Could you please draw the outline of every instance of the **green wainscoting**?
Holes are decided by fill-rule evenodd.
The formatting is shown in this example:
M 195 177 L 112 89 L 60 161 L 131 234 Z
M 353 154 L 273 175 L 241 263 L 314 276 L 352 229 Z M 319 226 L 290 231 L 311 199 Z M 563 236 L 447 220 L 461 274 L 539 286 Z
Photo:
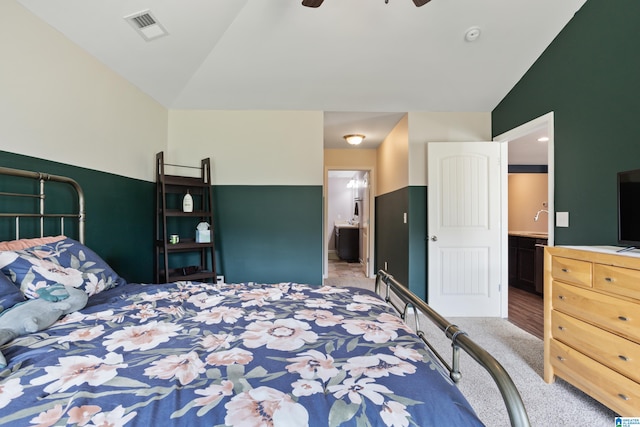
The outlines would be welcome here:
M 426 301 L 427 291 L 427 250 L 426 243 L 427 221 L 427 187 L 413 186 L 404 188 L 376 197 L 375 202 L 376 218 L 375 222 L 376 236 L 375 246 L 376 250 L 375 263 L 377 269 L 384 268 L 387 262 L 387 270 L 396 280 L 408 286 L 411 291 L 421 298 Z M 404 213 L 407 213 L 407 223 L 404 223 Z
M 116 175 L 31 157 L 0 151 L 0 166 L 46 173 L 71 177 L 79 183 L 85 194 L 86 228 L 85 243 L 103 258 L 122 276 L 129 282 L 150 282 L 153 278 L 153 249 L 152 240 L 154 233 L 154 198 L 155 184 Z M 47 212 L 60 212 L 64 210 L 65 204 L 74 201 L 70 193 L 56 193 L 61 199 L 50 197 L 46 200 Z M 16 236 L 4 233 L 0 238 L 11 239 Z M 13 203 L 4 198 L 0 203 Z M 73 232 L 67 232 L 72 237 L 76 237 Z M 58 229 L 50 234 L 59 234 Z
M 315 285 L 322 285 L 322 186 L 228 186 L 220 185 L 213 188 L 213 193 L 216 233 L 215 237 L 219 256 L 218 274 L 224 274 L 226 282 L 238 282 L 253 281 L 267 283 L 286 282 L 290 281 Z
M 293 281 L 318 285 L 322 284 L 322 186 L 214 186 L 215 237 L 217 244 L 217 268 L 227 281 L 252 281 L 269 283 L 285 281 Z M 129 282 L 153 282 L 154 251 L 155 183 L 137 180 L 102 172 L 0 151 L 0 166 L 30 170 L 71 177 L 84 188 L 86 203 L 86 243 Z M 62 194 L 64 203 L 58 203 L 52 199 L 47 202 L 48 210 L 57 211 L 61 205 L 73 200 L 69 194 Z M 6 233 L 0 239 L 12 239 L 13 235 Z M 7 203 L 3 198 L 0 203 Z
M 375 198 L 375 263 L 376 269 L 384 269 L 386 264 L 386 270 L 403 284 L 408 284 L 409 274 L 408 264 L 409 254 L 409 226 L 403 222 L 403 213 L 408 212 L 409 200 L 409 188 L 403 188 Z
M 409 245 L 409 286 L 411 291 L 427 302 L 427 289 L 428 285 L 427 272 L 428 253 L 427 230 L 427 186 L 411 186 L 409 189 L 409 213 L 408 217 L 409 229 L 408 233 Z
M 569 212 L 569 228 L 555 228 L 555 244 L 604 245 L 617 244 L 617 207 L 616 172 L 640 168 L 640 126 L 638 102 L 640 98 L 640 38 L 636 37 L 640 7 L 640 2 L 633 0 L 588 0 L 518 83 L 492 112 L 492 135 L 498 135 L 549 112 L 554 111 L 555 141 L 555 210 Z

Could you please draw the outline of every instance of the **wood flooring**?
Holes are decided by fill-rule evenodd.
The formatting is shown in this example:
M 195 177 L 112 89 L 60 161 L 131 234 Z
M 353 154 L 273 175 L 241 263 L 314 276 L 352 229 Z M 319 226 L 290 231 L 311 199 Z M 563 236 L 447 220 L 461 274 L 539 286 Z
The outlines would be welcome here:
M 514 287 L 509 287 L 508 320 L 515 325 L 537 337 L 543 340 L 543 326 L 544 322 L 543 297 Z

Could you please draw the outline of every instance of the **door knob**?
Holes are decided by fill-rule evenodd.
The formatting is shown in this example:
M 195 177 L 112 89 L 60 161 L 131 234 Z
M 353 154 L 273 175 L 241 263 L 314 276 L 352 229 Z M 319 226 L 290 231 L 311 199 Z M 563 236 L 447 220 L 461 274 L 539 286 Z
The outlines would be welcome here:
M 431 236 L 431 241 L 436 242 L 438 240 L 437 236 L 433 235 L 435 236 Z

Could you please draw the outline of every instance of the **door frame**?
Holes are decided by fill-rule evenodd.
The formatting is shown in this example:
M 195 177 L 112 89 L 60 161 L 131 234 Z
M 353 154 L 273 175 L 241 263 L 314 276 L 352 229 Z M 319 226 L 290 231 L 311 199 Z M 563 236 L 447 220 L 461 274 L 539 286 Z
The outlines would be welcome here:
M 325 165 L 324 170 L 323 197 L 323 244 L 322 252 L 323 256 L 323 279 L 328 278 L 328 255 L 329 251 L 328 244 L 329 240 L 328 229 L 328 180 L 330 171 L 345 171 L 368 172 L 369 176 L 369 184 L 370 188 L 368 197 L 369 215 L 368 243 L 369 267 L 365 274 L 366 277 L 375 277 L 374 253 L 375 245 L 375 196 L 374 192 L 375 186 L 375 171 L 373 168 L 358 166 L 351 167 L 347 166 L 336 167 L 336 166 Z
M 554 112 L 552 111 L 528 122 L 522 124 L 493 138 L 495 142 L 507 143 L 507 150 L 509 141 L 526 136 L 542 126 L 546 126 L 547 134 L 549 140 L 547 144 L 548 182 L 548 205 L 547 210 L 551 214 L 547 215 L 548 225 L 548 246 L 554 246 L 555 205 L 554 198 Z M 502 216 L 505 220 L 503 222 L 503 245 L 504 249 L 502 253 L 502 283 L 504 284 L 502 295 L 502 309 L 503 317 L 508 317 L 508 207 L 508 167 L 503 168 L 502 187 Z

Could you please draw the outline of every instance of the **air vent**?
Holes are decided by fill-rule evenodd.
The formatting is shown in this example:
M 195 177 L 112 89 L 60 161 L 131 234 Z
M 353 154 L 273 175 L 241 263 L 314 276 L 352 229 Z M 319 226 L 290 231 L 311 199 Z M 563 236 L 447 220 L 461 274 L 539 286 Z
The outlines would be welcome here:
M 156 24 L 155 20 L 149 13 L 145 13 L 145 14 L 137 16 L 132 18 L 138 26 L 140 28 L 148 27 L 148 26 Z
M 147 41 L 153 40 L 168 34 L 166 30 L 158 21 L 149 10 L 145 10 L 124 17 L 137 32 Z

